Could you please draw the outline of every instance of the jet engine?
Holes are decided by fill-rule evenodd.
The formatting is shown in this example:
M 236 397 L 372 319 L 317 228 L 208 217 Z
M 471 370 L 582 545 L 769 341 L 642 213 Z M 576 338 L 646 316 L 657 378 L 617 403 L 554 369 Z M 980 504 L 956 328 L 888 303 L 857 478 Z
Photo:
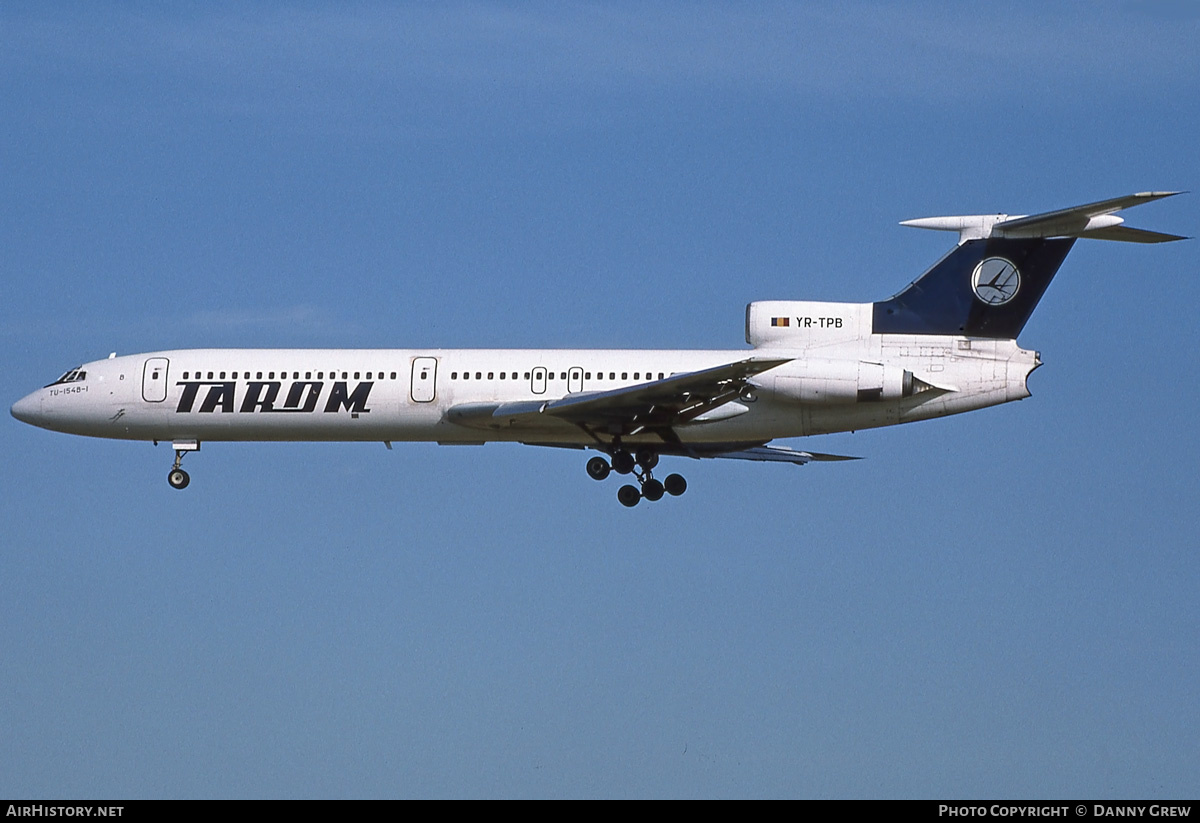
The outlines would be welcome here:
M 869 362 L 846 360 L 805 359 L 794 361 L 763 375 L 754 382 L 761 391 L 786 400 L 809 404 L 841 404 L 898 399 L 914 395 L 915 386 L 912 372 L 897 366 Z

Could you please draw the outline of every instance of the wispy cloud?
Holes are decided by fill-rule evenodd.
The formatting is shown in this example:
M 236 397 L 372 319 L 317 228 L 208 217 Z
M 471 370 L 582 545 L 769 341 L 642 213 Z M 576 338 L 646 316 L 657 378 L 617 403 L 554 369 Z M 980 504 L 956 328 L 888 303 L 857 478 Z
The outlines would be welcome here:
M 511 5 L 462 2 L 438 4 L 358 4 L 300 9 L 237 6 L 187 17 L 106 10 L 100 18 L 8 15 L 8 63 L 33 53 L 53 53 L 61 64 L 103 62 L 108 72 L 143 71 L 148 61 L 165 74 L 185 76 L 202 88 L 218 85 L 260 100 L 264 91 L 285 89 L 323 98 L 332 107 L 340 95 L 379 95 L 381 103 L 408 95 L 431 97 L 466 94 L 474 99 L 502 98 L 509 103 L 528 94 L 617 93 L 631 89 L 679 88 L 917 97 L 1019 97 L 1032 84 L 1075 87 L 1091 84 L 1136 90 L 1168 83 L 1194 88 L 1200 73 L 1200 57 L 1194 45 L 1200 26 L 1196 16 L 1163 13 L 1164 3 L 1009 4 L 983 14 L 977 6 L 949 3 L 637 3 L 542 3 Z

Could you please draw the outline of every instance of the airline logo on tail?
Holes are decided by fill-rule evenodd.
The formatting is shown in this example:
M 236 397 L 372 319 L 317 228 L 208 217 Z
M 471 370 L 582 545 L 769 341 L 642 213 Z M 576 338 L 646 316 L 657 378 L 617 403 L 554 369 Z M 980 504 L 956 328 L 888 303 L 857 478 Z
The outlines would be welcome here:
M 1013 262 L 1001 257 L 990 257 L 980 262 L 974 270 L 972 277 L 972 288 L 976 297 L 985 304 L 995 306 L 1005 304 L 1015 297 L 1020 287 L 1020 274 Z

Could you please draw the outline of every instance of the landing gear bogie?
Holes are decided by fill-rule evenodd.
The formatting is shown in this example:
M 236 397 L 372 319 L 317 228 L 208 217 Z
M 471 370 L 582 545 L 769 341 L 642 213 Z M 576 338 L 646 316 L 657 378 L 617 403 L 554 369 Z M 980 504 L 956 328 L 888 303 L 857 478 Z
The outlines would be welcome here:
M 632 454 L 616 444 L 608 459 L 598 456 L 590 458 L 586 465 L 588 475 L 598 481 L 604 480 L 613 472 L 626 475 L 633 474 L 639 485 L 628 483 L 621 486 L 617 496 L 622 505 L 632 508 L 643 499 L 653 502 L 661 500 L 665 495 L 678 496 L 683 494 L 687 487 L 686 481 L 680 474 L 670 474 L 662 481 L 653 478 L 652 470 L 659 462 L 659 454 L 650 448 L 642 447 Z

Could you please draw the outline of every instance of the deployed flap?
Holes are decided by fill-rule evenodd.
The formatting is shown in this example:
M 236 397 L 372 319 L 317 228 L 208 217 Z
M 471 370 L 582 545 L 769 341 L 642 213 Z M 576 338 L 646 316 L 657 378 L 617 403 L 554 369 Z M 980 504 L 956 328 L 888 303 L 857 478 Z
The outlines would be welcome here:
M 813 461 L 824 462 L 845 461 L 862 459 L 858 457 L 835 455 L 794 450 L 786 447 L 780 446 L 763 445 L 738 451 L 717 454 L 712 456 L 720 458 L 746 460 L 762 462 L 785 462 L 799 465 L 803 465 Z

